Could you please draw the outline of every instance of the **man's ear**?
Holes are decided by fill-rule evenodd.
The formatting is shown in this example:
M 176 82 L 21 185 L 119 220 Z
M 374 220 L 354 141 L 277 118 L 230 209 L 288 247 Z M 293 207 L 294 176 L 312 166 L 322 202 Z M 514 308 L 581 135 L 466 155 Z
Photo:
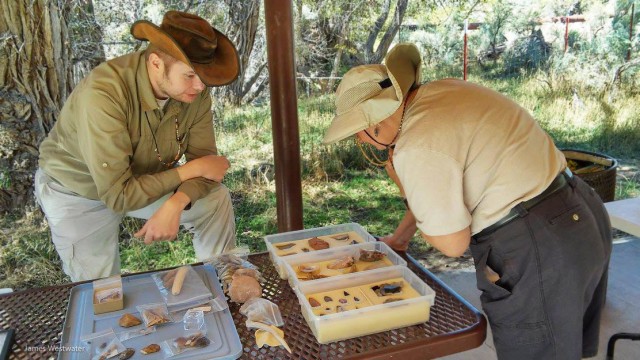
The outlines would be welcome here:
M 149 66 L 155 71 L 164 71 L 164 62 L 157 54 L 152 52 L 149 56 Z

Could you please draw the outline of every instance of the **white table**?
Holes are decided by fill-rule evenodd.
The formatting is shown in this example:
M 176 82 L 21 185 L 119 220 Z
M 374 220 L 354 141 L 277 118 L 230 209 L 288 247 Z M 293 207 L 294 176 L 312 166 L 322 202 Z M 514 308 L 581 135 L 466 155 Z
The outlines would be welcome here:
M 605 203 L 605 206 L 609 214 L 612 227 L 613 227 L 637 237 L 640 237 L 640 198 L 633 198 L 627 199 Z

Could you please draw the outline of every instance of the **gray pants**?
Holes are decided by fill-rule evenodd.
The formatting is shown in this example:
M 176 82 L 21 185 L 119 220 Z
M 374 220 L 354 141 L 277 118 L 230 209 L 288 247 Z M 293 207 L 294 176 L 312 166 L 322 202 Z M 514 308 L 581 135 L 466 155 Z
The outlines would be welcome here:
M 577 360 L 583 357 L 591 357 L 597 354 L 601 312 L 605 302 L 608 268 L 611 251 L 611 229 L 607 213 L 598 195 L 580 179 L 574 176 L 566 186 L 528 211 L 520 208 L 522 216 L 489 235 L 472 239 L 471 248 L 475 263 L 478 289 L 482 290 L 481 302 L 490 322 L 498 359 L 540 359 Z M 501 278 L 494 283 L 484 275 L 487 265 L 499 274 Z
M 62 261 L 64 272 L 70 276 L 73 281 L 87 280 L 104 277 L 120 273 L 119 240 L 119 226 L 124 215 L 114 213 L 101 201 L 88 199 L 75 194 L 50 178 L 39 168 L 35 176 L 35 195 L 47 219 L 51 232 L 54 245 Z M 193 233 L 193 243 L 197 259 L 201 261 L 235 247 L 235 225 L 234 214 L 228 189 L 222 185 L 204 198 L 195 202 L 191 208 L 182 212 L 180 223 Z M 170 193 L 144 208 L 129 212 L 125 215 L 142 219 L 149 219 L 172 194 Z

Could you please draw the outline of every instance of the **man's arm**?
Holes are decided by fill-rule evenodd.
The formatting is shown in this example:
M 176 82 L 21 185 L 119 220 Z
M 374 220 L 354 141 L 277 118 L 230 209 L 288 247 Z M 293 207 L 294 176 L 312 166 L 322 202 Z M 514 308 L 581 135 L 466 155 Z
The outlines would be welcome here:
M 407 210 L 403 218 L 396 229 L 393 234 L 381 238 L 381 240 L 395 250 L 402 251 L 406 251 L 408 248 L 411 239 L 417 230 L 416 222 L 415 218 L 410 210 Z
M 201 100 L 196 118 L 189 130 L 189 136 L 185 151 L 185 157 L 188 164 L 194 160 L 209 155 L 217 155 L 217 150 L 213 126 L 213 118 L 211 110 L 212 103 L 209 89 L 205 89 L 201 95 Z M 177 190 L 187 195 L 192 203 L 202 198 L 212 191 L 213 188 L 218 186 L 226 172 L 229 164 L 225 157 L 221 157 L 221 162 L 224 158 L 226 166 L 220 174 L 220 177 L 214 181 L 201 177 L 195 177 L 183 182 Z
M 201 177 L 219 181 L 228 167 L 226 159 L 213 155 L 199 157 L 180 167 L 152 174 L 133 176 L 131 161 L 133 154 L 133 148 L 127 124 L 127 114 L 123 107 L 116 90 L 110 91 L 97 88 L 87 88 L 75 101 L 73 105 L 78 107 L 77 138 L 81 159 L 87 168 L 97 188 L 98 198 L 116 213 L 124 213 L 128 211 L 141 208 L 155 201 L 166 194 L 175 190 L 182 182 Z
M 411 239 L 417 230 L 416 220 L 410 209 L 407 209 L 403 218 L 397 227 L 393 234 L 385 236 L 381 240 L 394 249 L 400 251 L 407 251 Z M 390 161 L 385 165 L 385 169 L 388 175 L 397 186 L 405 202 L 405 205 L 407 205 L 405 192 L 394 167 L 392 162 L 394 149 L 390 148 L 389 151 L 389 155 Z
M 422 236 L 427 242 L 447 256 L 452 257 L 461 257 L 468 247 L 469 247 L 471 234 L 470 227 L 468 227 L 452 234 L 437 236 L 430 236 L 423 233 Z

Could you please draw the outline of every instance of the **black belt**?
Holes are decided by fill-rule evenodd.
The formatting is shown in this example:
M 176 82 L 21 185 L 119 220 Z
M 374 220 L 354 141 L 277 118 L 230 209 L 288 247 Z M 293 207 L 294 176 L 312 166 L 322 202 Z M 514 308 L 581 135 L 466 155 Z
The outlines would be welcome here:
M 490 234 L 509 223 L 523 214 L 523 210 L 529 210 L 568 184 L 568 179 L 572 178 L 573 175 L 569 169 L 565 168 L 542 193 L 531 199 L 520 203 L 512 209 L 510 211 L 507 215 L 488 227 L 473 236 L 475 238 L 479 238 Z

